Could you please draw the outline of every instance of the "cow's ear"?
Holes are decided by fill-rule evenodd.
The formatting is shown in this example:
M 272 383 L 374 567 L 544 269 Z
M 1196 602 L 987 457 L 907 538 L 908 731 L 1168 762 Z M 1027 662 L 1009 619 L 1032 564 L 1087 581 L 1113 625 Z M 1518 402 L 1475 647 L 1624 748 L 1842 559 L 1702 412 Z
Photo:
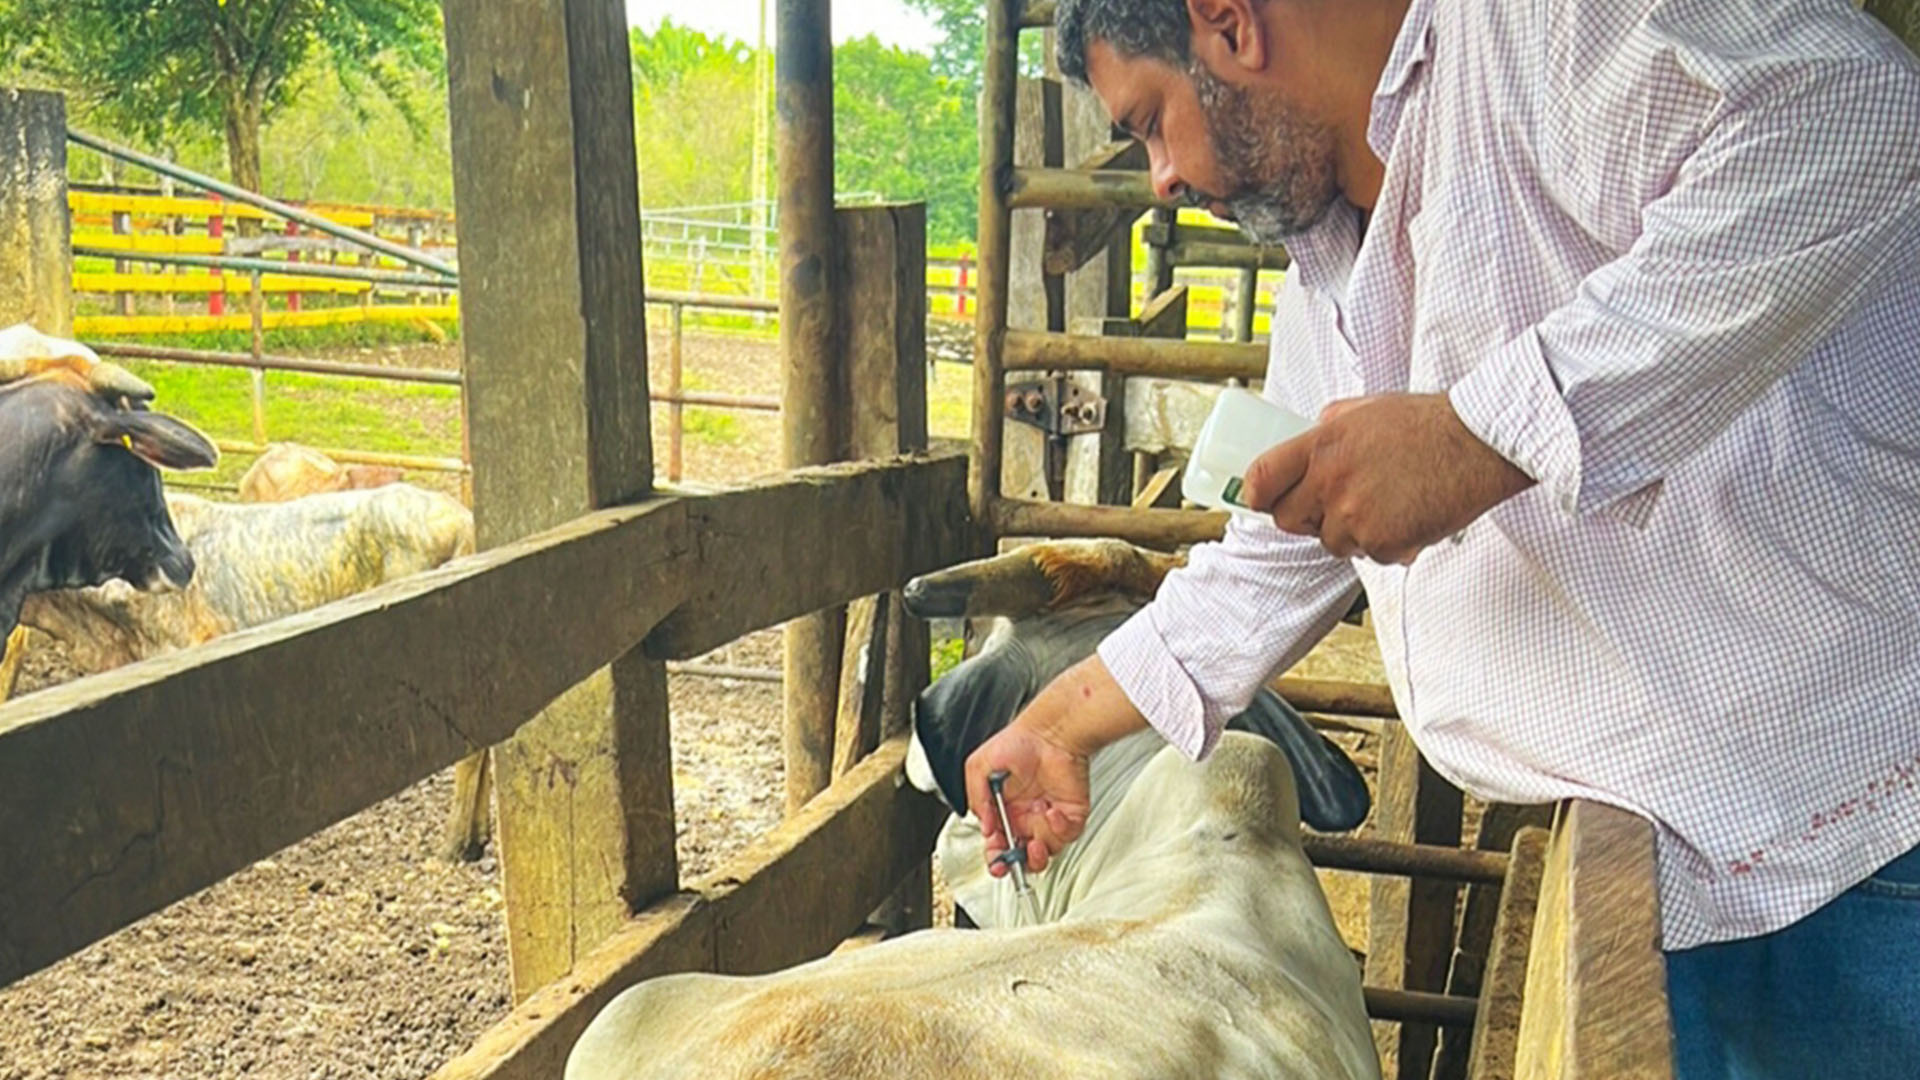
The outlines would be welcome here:
M 143 460 L 158 467 L 180 470 L 212 467 L 218 460 L 218 451 L 207 438 L 185 423 L 165 415 L 144 411 L 114 411 L 101 426 L 96 438 L 103 443 L 119 443 Z

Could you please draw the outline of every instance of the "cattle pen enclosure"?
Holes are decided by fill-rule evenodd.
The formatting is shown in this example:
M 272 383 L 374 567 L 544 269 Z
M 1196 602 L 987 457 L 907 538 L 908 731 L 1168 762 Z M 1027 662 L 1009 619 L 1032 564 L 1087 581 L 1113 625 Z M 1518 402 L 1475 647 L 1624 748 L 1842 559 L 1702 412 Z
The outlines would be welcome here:
M 552 1077 L 597 1009 L 639 979 L 675 971 L 766 972 L 825 954 L 884 907 L 906 928 L 925 920 L 925 867 L 941 811 L 901 780 L 906 705 L 926 678 L 924 629 L 900 617 L 896 590 L 910 577 L 975 557 L 1003 537 L 1101 532 L 1162 544 L 1207 536 L 1217 519 L 1001 497 L 1005 372 L 1096 367 L 1105 375 L 1245 376 L 1247 346 L 1094 339 L 1053 329 L 1009 330 L 1010 212 L 1016 204 L 1109 212 L 1142 194 L 1137 171 L 1013 167 L 1014 41 L 1050 19 L 1048 2 L 993 0 L 989 11 L 974 461 L 927 447 L 924 380 L 925 254 L 922 211 L 912 205 L 833 210 L 827 0 L 779 3 L 785 476 L 706 496 L 655 493 L 625 16 L 612 0 L 449 4 L 445 6 L 463 284 L 465 365 L 481 554 L 311 613 L 0 706 L 0 951 L 0 983 L 10 983 L 484 748 L 496 754 L 516 1009 L 437 1077 Z M 1515 826 L 1495 851 L 1460 851 L 1460 802 L 1385 716 L 1378 837 L 1312 839 L 1315 862 L 1377 874 L 1375 948 L 1369 951 L 1370 1012 L 1427 1043 L 1397 1069 L 1481 1078 L 1669 1076 L 1649 827 L 1615 810 L 1579 802 L 1558 808 L 1550 830 Z M 715 874 L 687 883 L 676 864 L 664 664 L 785 621 L 789 818 Z M 12 93 L 0 102 L 0 125 L 20 128 L 0 210 L 28 241 L 7 252 L 31 286 L 7 314 L 63 332 L 70 324 L 63 189 L 58 97 Z M 1303 709 L 1356 712 L 1351 688 L 1295 683 L 1283 688 Z

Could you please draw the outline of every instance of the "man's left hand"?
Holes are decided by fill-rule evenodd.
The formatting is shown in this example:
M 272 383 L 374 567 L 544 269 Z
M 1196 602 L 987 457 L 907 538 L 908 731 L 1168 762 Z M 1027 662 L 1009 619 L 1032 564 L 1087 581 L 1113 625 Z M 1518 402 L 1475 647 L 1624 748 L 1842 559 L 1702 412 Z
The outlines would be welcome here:
M 1262 454 L 1244 477 L 1247 506 L 1271 514 L 1278 528 L 1293 534 L 1318 536 L 1327 551 L 1344 559 L 1361 555 L 1381 563 L 1411 563 L 1421 549 L 1459 532 L 1484 513 L 1535 482 L 1482 441 L 1461 422 L 1444 394 L 1390 394 L 1339 401 L 1327 406 L 1315 428 Z

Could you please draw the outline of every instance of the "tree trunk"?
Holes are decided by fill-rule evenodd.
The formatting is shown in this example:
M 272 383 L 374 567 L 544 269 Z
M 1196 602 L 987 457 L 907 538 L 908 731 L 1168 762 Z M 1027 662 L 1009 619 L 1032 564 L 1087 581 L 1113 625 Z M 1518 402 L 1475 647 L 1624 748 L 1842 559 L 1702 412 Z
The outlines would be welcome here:
M 264 108 L 264 96 L 241 87 L 228 91 L 225 115 L 225 133 L 229 164 L 230 181 L 237 186 L 256 193 L 262 190 L 261 155 L 261 131 Z M 238 219 L 239 235 L 252 236 L 258 232 L 258 221 L 250 216 Z

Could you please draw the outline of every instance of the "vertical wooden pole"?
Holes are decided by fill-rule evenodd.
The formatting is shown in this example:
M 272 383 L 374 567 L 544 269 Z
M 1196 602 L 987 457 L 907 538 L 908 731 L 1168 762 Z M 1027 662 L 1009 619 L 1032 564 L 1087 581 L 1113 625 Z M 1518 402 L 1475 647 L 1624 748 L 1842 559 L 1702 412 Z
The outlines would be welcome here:
M 834 253 L 832 71 L 829 0 L 778 0 L 776 75 L 781 267 L 780 331 L 784 364 L 782 422 L 785 465 L 792 468 L 838 460 L 845 454 L 844 375 L 838 357 L 836 322 L 837 261 Z M 786 809 L 795 811 L 830 782 L 846 609 L 838 607 L 795 619 L 786 626 L 784 670 Z
M 1000 494 L 1004 416 L 1001 398 L 1004 382 L 1004 350 L 1009 304 L 1011 229 L 1011 213 L 1006 194 L 1013 166 L 1015 101 L 1017 89 L 1017 8 L 1021 0 L 987 0 L 982 98 L 980 103 L 981 147 L 977 302 L 969 508 L 987 546 L 993 541 L 992 509 Z
M 1251 343 L 1257 308 L 1258 269 L 1254 268 L 1245 268 L 1239 271 L 1235 301 L 1232 340 Z
M 669 305 L 670 327 L 670 347 L 668 393 L 669 397 L 669 480 L 677 484 L 683 477 L 684 406 L 680 399 L 683 393 L 683 306 L 677 302 Z
M 478 540 L 487 548 L 559 524 L 593 508 L 632 502 L 650 493 L 652 477 L 638 190 L 626 17 L 620 0 L 449 0 L 445 5 L 453 159 L 464 297 L 461 312 Z M 517 998 L 561 975 L 641 906 L 677 887 L 665 669 L 635 650 L 561 697 L 495 751 L 510 952 Z
M 131 215 L 126 211 L 114 211 L 111 215 L 112 232 L 116 235 L 128 235 L 132 234 Z M 131 290 L 122 290 L 118 297 L 118 311 L 123 316 L 135 315 L 134 294 Z M 125 259 L 115 259 L 114 264 L 115 273 L 125 274 L 129 272 L 131 263 Z
M 50 92 L 0 89 L 0 234 L 9 240 L 0 246 L 0 326 L 26 321 L 49 334 L 70 335 L 72 326 L 71 247 L 67 206 L 66 151 L 66 117 L 62 95 Z
M 267 445 L 264 369 L 261 365 L 264 351 L 264 307 L 263 272 L 255 268 L 249 275 L 249 301 L 250 353 L 255 365 L 250 371 L 250 380 L 254 441 L 263 448 Z
M 225 312 L 225 302 L 224 287 L 221 281 L 224 272 L 216 266 L 207 272 L 215 279 L 214 288 L 208 293 L 207 312 L 210 316 L 223 316 Z M 207 222 L 207 234 L 209 238 L 222 241 L 221 253 L 225 252 L 224 240 L 225 232 L 223 215 L 217 212 L 210 215 Z M 218 193 L 207 193 L 207 198 L 217 204 L 223 200 Z
M 883 458 L 927 449 L 928 443 L 926 364 L 926 217 L 924 203 L 841 209 L 836 216 L 842 287 L 839 324 L 843 329 L 848 378 L 851 451 L 858 458 Z M 926 622 L 908 617 L 898 591 L 857 600 L 848 621 L 840 710 L 836 722 L 834 776 L 843 774 L 889 736 L 910 724 L 911 703 L 929 681 L 929 637 Z M 924 861 L 870 920 L 894 934 L 931 925 L 931 876 Z
M 1453 946 L 1456 884 L 1435 879 L 1410 879 L 1376 876 L 1370 884 L 1369 946 L 1364 979 L 1369 986 L 1437 992 L 1444 988 Z M 1427 764 L 1402 725 L 1388 725 L 1381 754 L 1375 816 L 1378 840 L 1457 847 L 1461 839 L 1462 794 Z M 1404 1080 L 1427 1080 L 1436 1047 L 1437 1028 L 1431 1024 L 1374 1022 L 1374 1034 L 1383 1056 L 1398 1060 L 1394 1076 Z

